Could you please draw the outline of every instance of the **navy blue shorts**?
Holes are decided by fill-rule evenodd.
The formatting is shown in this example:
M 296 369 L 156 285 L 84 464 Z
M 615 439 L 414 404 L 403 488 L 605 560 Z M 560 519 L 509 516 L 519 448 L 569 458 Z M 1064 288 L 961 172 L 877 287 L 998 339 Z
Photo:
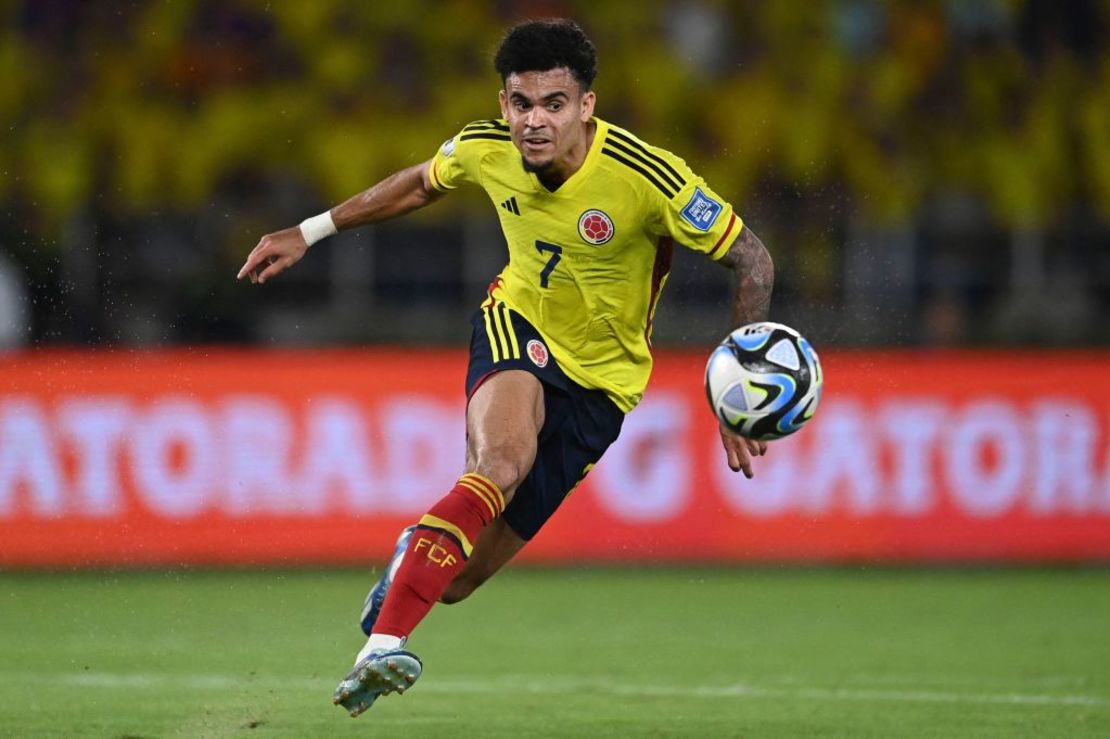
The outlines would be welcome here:
M 500 303 L 475 312 L 471 320 L 473 328 L 466 384 L 468 400 L 483 381 L 496 372 L 511 369 L 526 370 L 542 382 L 545 405 L 545 420 L 538 439 L 538 447 L 534 465 L 501 515 L 511 529 L 524 540 L 531 540 L 572 490 L 585 476 L 619 434 L 625 415 L 604 392 L 583 388 L 565 375 L 548 351 L 546 343 L 534 327 L 519 314 Z

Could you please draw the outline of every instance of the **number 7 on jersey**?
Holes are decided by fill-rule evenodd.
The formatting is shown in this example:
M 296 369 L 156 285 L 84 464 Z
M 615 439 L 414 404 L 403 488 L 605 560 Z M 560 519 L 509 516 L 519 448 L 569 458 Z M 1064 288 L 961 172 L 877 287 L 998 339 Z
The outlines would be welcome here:
M 547 263 L 540 273 L 540 281 L 541 287 L 546 288 L 549 286 L 549 277 L 552 272 L 561 259 L 562 251 L 561 246 L 538 240 L 535 243 L 537 250 L 542 254 L 545 252 L 551 252 L 551 256 Z

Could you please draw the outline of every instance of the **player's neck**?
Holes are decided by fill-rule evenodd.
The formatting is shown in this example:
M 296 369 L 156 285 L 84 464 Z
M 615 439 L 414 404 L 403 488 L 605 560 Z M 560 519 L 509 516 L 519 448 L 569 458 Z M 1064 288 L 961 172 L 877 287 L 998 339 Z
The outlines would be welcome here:
M 597 126 L 595 120 L 588 120 L 582 124 L 585 129 L 576 146 L 568 152 L 563 161 L 541 173 L 537 173 L 537 177 L 545 188 L 551 191 L 555 191 L 581 168 L 592 147 L 595 138 Z

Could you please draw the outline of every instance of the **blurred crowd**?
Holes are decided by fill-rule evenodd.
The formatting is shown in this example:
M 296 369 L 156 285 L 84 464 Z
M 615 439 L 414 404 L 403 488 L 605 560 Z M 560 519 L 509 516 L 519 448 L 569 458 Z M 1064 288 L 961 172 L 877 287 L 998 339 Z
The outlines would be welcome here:
M 363 341 L 462 342 L 466 326 L 451 317 L 475 304 L 503 256 L 491 207 L 472 196 L 453 198 L 408 221 L 333 240 L 272 289 L 250 291 L 231 278 L 261 234 L 298 222 L 398 169 L 426 159 L 465 122 L 497 114 L 492 52 L 507 25 L 524 18 L 564 15 L 578 19 L 599 47 L 598 114 L 680 154 L 745 216 L 771 248 L 780 271 L 775 316 L 809 328 L 826 344 L 1110 343 L 1110 331 L 1098 319 L 1110 305 L 1110 0 L 823 0 L 659 0 L 630 4 L 612 1 L 350 3 L 345 1 L 181 0 L 150 2 L 8 0 L 0 12 L 0 345 Z M 680 260 L 657 328 L 663 342 L 703 342 L 726 328 L 727 276 L 691 260 Z

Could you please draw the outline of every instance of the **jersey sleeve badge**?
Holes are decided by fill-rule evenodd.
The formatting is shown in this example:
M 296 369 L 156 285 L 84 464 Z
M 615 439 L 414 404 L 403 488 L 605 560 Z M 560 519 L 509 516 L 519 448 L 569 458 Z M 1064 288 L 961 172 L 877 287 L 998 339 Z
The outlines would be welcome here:
M 690 200 L 681 212 L 682 218 L 695 228 L 704 232 L 709 231 L 724 208 L 721 203 L 705 194 L 700 188 L 696 188 Z

